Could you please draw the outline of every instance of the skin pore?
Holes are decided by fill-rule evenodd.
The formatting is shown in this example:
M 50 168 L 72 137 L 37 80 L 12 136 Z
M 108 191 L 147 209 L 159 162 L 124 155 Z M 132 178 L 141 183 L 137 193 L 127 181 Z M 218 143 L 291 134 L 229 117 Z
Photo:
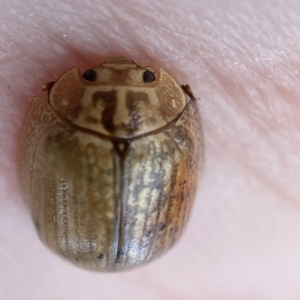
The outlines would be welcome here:
M 300 5 L 298 0 L 278 1 L 206 1 L 202 0 L 128 1 L 73 1 L 1 0 L 0 23 L 0 129 L 0 252 L 2 257 L 0 291 L 1 299 L 110 299 L 216 299 L 220 300 L 251 299 L 300 299 L 300 222 L 299 95 L 299 48 Z M 205 144 L 204 168 L 191 218 L 183 238 L 169 253 L 147 266 L 129 272 L 111 275 L 92 273 L 78 269 L 50 253 L 39 241 L 19 189 L 16 165 L 17 144 L 25 115 L 34 96 L 48 97 L 40 88 L 44 83 L 54 81 L 69 68 L 78 65 L 82 72 L 113 56 L 127 56 L 143 66 L 162 67 L 176 78 L 180 84 L 190 84 L 201 111 Z

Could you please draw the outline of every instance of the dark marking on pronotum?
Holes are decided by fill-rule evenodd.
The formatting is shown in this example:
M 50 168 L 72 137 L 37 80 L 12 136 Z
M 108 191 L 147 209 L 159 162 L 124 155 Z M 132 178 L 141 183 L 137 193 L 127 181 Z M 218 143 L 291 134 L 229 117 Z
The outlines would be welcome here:
M 100 253 L 101 254 L 96 257 L 101 260 L 102 259 L 104 258 L 104 254 Z
M 139 107 L 142 102 L 144 107 L 148 106 L 150 103 L 149 98 L 147 93 L 143 92 L 138 92 L 128 91 L 126 94 L 126 108 L 128 108 L 129 120 L 128 129 L 126 130 L 131 131 L 138 129 L 142 124 L 141 112 L 140 111 L 141 108 Z
M 94 93 L 93 98 L 93 104 L 95 108 L 98 102 L 100 101 L 104 109 L 102 112 L 102 118 L 101 118 L 104 128 L 110 132 L 115 132 L 116 128 L 113 121 L 113 117 L 114 117 L 117 105 L 117 97 L 116 92 L 117 91 L 114 90 L 106 92 L 101 92 L 99 91 Z

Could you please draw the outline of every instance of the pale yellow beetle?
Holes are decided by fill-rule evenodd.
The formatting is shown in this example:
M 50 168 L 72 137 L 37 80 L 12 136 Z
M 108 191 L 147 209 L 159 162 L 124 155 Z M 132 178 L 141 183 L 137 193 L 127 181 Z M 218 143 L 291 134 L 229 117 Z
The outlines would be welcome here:
M 34 99 L 25 120 L 21 136 L 19 156 L 19 173 L 22 190 L 41 239 L 51 250 L 79 266 L 97 271 L 112 271 L 128 269 L 150 261 L 164 252 L 173 245 L 181 234 L 190 212 L 196 187 L 202 157 L 202 140 L 200 120 L 194 97 L 188 85 L 180 86 L 171 75 L 161 69 L 156 76 L 150 69 L 143 68 L 127 58 L 111 58 L 99 66 L 87 71 L 82 75 L 77 67 L 70 69 L 55 82 L 47 85 L 44 89 L 48 89 L 49 101 L 39 98 Z

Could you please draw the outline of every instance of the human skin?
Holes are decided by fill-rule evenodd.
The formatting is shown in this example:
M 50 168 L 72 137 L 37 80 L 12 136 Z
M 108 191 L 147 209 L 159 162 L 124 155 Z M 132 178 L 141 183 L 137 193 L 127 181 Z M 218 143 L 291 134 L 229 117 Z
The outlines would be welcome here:
M 172 1 L 60 1 L 0 0 L 0 173 L 0 299 L 18 300 L 102 299 L 185 300 L 221 300 L 300 299 L 300 174 L 300 104 L 299 63 L 300 35 L 300 4 L 299 0 L 277 1 L 206 1 L 202 0 Z M 40 87 L 43 83 L 56 80 L 64 71 L 77 64 L 83 71 L 100 63 L 110 56 L 128 56 L 141 65 L 165 68 L 182 84 L 190 83 L 196 97 L 201 98 L 198 102 L 202 117 L 205 147 L 204 168 L 191 218 L 184 235 L 180 241 L 169 253 L 147 265 L 128 272 L 110 274 L 94 273 L 75 267 L 53 254 L 41 244 L 34 229 L 28 209 L 23 202 L 17 179 L 16 153 L 22 123 L 33 96 L 47 97 Z

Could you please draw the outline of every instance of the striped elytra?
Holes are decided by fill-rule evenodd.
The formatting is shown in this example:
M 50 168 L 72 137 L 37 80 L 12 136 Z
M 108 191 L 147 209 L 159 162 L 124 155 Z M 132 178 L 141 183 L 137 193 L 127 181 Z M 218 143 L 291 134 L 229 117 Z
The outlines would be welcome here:
M 18 160 L 20 182 L 25 200 L 28 205 L 39 235 L 43 243 L 54 252 L 80 267 L 100 271 L 115 271 L 127 269 L 146 263 L 159 256 L 172 246 L 180 237 L 190 213 L 201 167 L 202 147 L 201 123 L 195 99 L 188 85 L 180 86 L 171 75 L 161 68 L 157 74 L 148 68 L 143 68 L 128 58 L 108 58 L 104 63 L 81 74 L 77 67 L 68 70 L 57 81 L 44 86 L 48 91 L 48 99 L 35 98 L 32 102 L 26 117 L 21 135 Z

